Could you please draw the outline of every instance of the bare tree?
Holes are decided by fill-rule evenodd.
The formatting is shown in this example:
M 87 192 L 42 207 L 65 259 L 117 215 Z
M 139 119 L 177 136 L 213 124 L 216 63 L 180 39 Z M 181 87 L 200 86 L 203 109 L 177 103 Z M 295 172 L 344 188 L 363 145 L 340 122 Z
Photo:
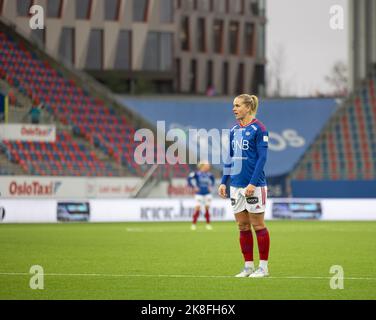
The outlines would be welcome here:
M 332 95 L 337 96 L 346 96 L 348 93 L 348 69 L 345 63 L 341 61 L 336 61 L 330 71 L 329 75 L 325 76 L 325 81 L 329 84 L 333 91 L 332 90 Z
M 286 70 L 286 58 L 287 58 L 285 49 L 282 43 L 278 43 L 272 51 L 270 58 L 268 62 L 267 71 L 267 92 L 269 97 L 279 97 L 288 95 L 289 88 L 290 86 L 289 82 L 286 78 L 285 74 Z

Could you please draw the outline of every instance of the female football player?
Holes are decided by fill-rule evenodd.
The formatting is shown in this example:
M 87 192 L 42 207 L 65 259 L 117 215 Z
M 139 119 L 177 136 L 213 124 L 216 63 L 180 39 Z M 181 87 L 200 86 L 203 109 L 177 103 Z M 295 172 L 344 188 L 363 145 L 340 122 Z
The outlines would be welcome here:
M 230 155 L 231 161 L 224 166 L 224 174 L 218 192 L 222 198 L 226 198 L 226 183 L 230 177 L 230 197 L 233 210 L 240 232 L 240 246 L 245 262 L 244 270 L 235 277 L 264 277 L 269 275 L 268 268 L 268 261 L 270 242 L 269 234 L 264 221 L 264 215 L 267 196 L 267 189 L 264 168 L 267 159 L 268 139 L 268 132 L 265 127 L 260 121 L 256 119 L 256 115 L 258 108 L 258 99 L 255 95 L 242 94 L 234 99 L 233 106 L 233 111 L 238 124 L 233 127 L 230 132 Z M 253 238 L 251 225 L 256 234 L 260 258 L 259 266 L 256 270 L 253 260 Z
M 198 164 L 198 170 L 189 174 L 188 179 L 188 185 L 196 191 L 195 198 L 196 203 L 195 210 L 193 216 L 193 220 L 191 228 L 192 230 L 196 230 L 196 226 L 199 215 L 200 215 L 201 207 L 204 206 L 205 208 L 206 227 L 208 230 L 212 230 L 212 226 L 210 224 L 210 213 L 209 211 L 212 198 L 211 190 L 215 183 L 214 175 L 210 171 L 211 167 L 209 163 L 203 162 Z

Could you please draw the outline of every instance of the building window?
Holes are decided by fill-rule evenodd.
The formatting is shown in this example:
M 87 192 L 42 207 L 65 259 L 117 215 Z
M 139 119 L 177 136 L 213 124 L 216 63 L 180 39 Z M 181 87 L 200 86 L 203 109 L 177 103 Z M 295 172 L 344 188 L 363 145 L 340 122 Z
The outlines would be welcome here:
M 184 16 L 182 17 L 181 26 L 180 37 L 181 45 L 181 49 L 185 51 L 191 50 L 190 49 L 190 35 L 189 22 L 189 18 L 188 16 Z
M 253 77 L 251 87 L 251 92 L 252 92 L 257 95 L 260 94 L 264 94 L 265 80 L 265 67 L 264 65 L 256 64 L 254 68 Z
M 113 21 L 117 21 L 119 19 L 119 15 L 121 2 L 120 0 L 107 0 L 102 2 L 104 3 L 105 20 Z
M 47 3 L 47 17 L 54 18 L 61 18 L 62 12 L 63 1 L 61 0 L 48 0 Z
M 59 47 L 59 54 L 64 60 L 69 61 L 73 66 L 74 64 L 75 58 L 74 60 L 75 50 L 75 29 L 73 28 L 63 28 L 61 33 Z
M 31 31 L 31 38 L 35 41 L 41 46 L 43 47 L 45 44 L 45 29 L 36 29 Z
M 173 4 L 173 0 L 160 0 L 160 21 L 163 23 L 172 23 L 173 21 L 173 9 L 174 11 Z
M 257 39 L 257 58 L 265 58 L 265 25 L 263 24 L 259 24 L 257 30 L 258 30 Z
M 228 62 L 224 62 L 222 72 L 222 92 L 224 95 L 228 95 L 229 89 L 228 85 L 229 81 L 228 76 L 229 78 L 229 64 Z
M 197 90 L 197 61 L 194 59 L 191 60 L 190 69 L 190 91 L 191 93 L 195 93 Z
M 198 47 L 197 47 L 199 52 L 205 52 L 206 50 L 206 37 L 205 19 L 203 18 L 198 18 L 198 22 L 197 27 L 198 28 L 197 33 L 197 38 L 198 44 L 197 42 Z
M 228 2 L 229 8 L 229 12 L 231 13 L 238 14 L 242 14 L 244 11 L 244 0 L 232 0 Z
M 218 13 L 225 13 L 226 11 L 226 2 L 228 1 L 224 0 L 214 0 L 214 11 Z
M 146 22 L 147 20 L 148 8 L 149 4 L 149 0 L 135 0 L 137 1 L 133 1 L 133 21 L 138 22 Z
M 253 0 L 250 4 L 250 11 L 253 15 L 258 16 L 265 16 L 265 0 Z
M 118 40 L 115 62 L 114 68 L 117 69 L 126 70 L 130 70 L 131 68 L 131 31 L 123 30 L 119 31 Z
M 181 61 L 178 57 L 175 61 L 175 91 L 177 92 L 181 92 Z
M 213 33 L 213 44 L 214 52 L 217 53 L 223 53 L 223 28 L 224 24 L 222 20 L 214 20 Z
M 30 9 L 33 4 L 33 0 L 17 0 L 17 12 L 18 16 L 29 16 L 30 14 Z
M 149 71 L 171 71 L 173 67 L 173 33 L 163 32 L 149 32 L 147 39 L 145 51 L 144 56 L 143 69 Z
M 244 37 L 244 50 L 246 55 L 253 56 L 254 54 L 254 50 L 255 30 L 255 25 L 252 23 L 247 23 L 245 24 Z
M 103 30 L 99 29 L 92 29 L 90 33 L 89 40 L 88 48 L 86 58 L 86 66 L 85 64 L 86 69 L 93 70 L 102 70 L 103 68 Z
M 244 91 L 244 63 L 240 63 L 238 67 L 237 75 L 236 94 L 242 94 Z
M 230 21 L 229 32 L 229 50 L 230 54 L 238 54 L 239 38 L 239 23 L 237 22 L 232 21 L 231 23 Z
M 196 0 L 196 9 L 201 12 L 203 11 L 207 12 L 211 10 L 211 0 Z
M 90 20 L 91 16 L 92 0 L 76 0 L 76 18 L 79 19 L 85 19 Z
M 206 85 L 207 89 L 213 87 L 213 61 L 209 60 L 207 63 L 207 81 Z
M 182 9 L 185 10 L 194 10 L 195 6 L 195 0 L 181 0 L 183 1 L 182 5 Z

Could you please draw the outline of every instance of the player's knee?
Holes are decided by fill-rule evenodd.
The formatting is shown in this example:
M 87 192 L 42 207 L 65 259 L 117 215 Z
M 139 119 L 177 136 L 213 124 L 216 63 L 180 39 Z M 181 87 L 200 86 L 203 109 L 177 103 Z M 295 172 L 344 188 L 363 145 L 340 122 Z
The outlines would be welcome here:
M 249 223 L 239 222 L 238 221 L 238 225 L 239 231 L 249 231 L 250 229 L 250 225 Z
M 199 206 L 195 206 L 195 211 L 199 211 L 201 207 L 198 205 Z
M 256 231 L 258 231 L 266 228 L 265 223 L 263 222 L 255 222 L 257 223 L 252 223 L 253 229 Z

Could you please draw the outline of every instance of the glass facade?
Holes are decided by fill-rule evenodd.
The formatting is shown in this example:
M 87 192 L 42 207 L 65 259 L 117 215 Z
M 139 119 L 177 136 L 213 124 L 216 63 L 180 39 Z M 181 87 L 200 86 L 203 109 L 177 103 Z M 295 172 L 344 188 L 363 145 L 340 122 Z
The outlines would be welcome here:
M 74 64 L 75 39 L 75 29 L 73 28 L 68 28 L 66 27 L 62 29 L 62 30 L 59 43 L 59 55 L 65 60 L 70 62 L 70 63 Z
M 171 23 L 175 20 L 173 19 L 174 13 L 173 0 L 160 0 L 160 19 L 161 23 Z
M 149 32 L 147 38 L 144 56 L 143 66 L 143 70 L 148 71 L 172 71 L 173 63 L 173 34 L 166 32 Z
M 206 27 L 205 18 L 198 18 L 197 25 L 197 48 L 199 52 L 205 52 L 206 50 L 206 30 L 205 25 Z
M 47 17 L 52 18 L 59 18 L 61 15 L 62 4 L 62 0 L 48 0 L 47 3 Z
M 90 19 L 91 12 L 92 0 L 76 0 L 76 18 L 79 19 Z
M 135 0 L 137 1 L 133 1 L 133 21 L 138 22 L 143 22 L 147 21 L 147 16 L 148 2 L 150 1 L 146 0 Z
M 33 5 L 33 1 L 31 0 L 17 0 L 17 14 L 20 16 L 28 16 L 29 14 L 30 7 Z
M 114 68 L 117 69 L 126 70 L 130 70 L 131 68 L 131 31 L 125 30 L 121 30 L 119 33 L 117 46 L 116 51 L 116 55 Z
M 119 16 L 120 4 L 120 0 L 107 0 L 103 1 L 104 6 L 104 10 L 105 20 L 115 21 L 118 20 Z
M 85 67 L 90 70 L 101 70 L 103 67 L 103 30 L 99 29 L 92 29 L 90 33 L 89 40 L 88 48 Z

